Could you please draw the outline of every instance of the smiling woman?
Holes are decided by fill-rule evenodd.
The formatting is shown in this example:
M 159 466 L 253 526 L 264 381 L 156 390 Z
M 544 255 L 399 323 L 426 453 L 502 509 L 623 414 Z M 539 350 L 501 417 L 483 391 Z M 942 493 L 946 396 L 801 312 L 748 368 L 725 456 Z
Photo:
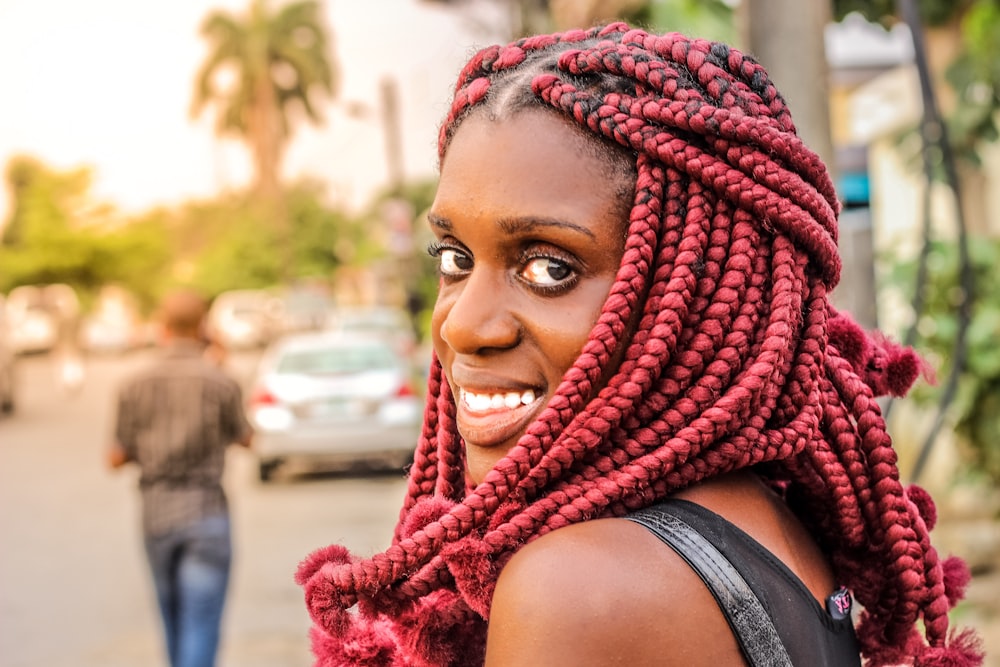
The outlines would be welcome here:
M 940 560 L 929 540 L 936 513 L 927 492 L 900 484 L 892 444 L 874 397 L 906 392 L 922 368 L 915 353 L 868 334 L 826 299 L 841 271 L 836 245 L 838 204 L 824 165 L 798 138 L 784 101 L 757 62 L 726 46 L 670 34 L 659 36 L 617 25 L 536 37 L 480 51 L 461 72 L 452 108 L 440 132 L 441 179 L 429 217 L 441 278 L 432 324 L 434 350 L 424 422 L 392 547 L 370 559 L 357 559 L 336 544 L 311 554 L 297 571 L 315 624 L 312 637 L 318 665 L 426 666 L 783 665 L 838 666 L 915 664 L 924 667 L 970 667 L 983 661 L 973 634 L 950 632 L 948 614 L 969 577 L 959 559 Z
M 501 123 L 478 116 L 468 119 L 454 139 L 442 166 L 440 185 L 428 218 L 439 240 L 431 252 L 439 258 L 442 281 L 432 320 L 434 346 L 456 401 L 456 425 L 464 440 L 470 478 L 477 483 L 507 453 L 556 393 L 564 375 L 583 347 L 615 280 L 623 249 L 627 212 L 622 201 L 607 195 L 616 188 L 607 165 L 583 149 L 585 135 L 566 121 L 549 112 L 526 110 Z

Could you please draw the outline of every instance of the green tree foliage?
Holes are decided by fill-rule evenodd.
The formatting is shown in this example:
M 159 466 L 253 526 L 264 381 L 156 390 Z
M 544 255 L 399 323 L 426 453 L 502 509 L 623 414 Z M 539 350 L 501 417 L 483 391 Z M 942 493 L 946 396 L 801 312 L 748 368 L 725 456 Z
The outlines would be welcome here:
M 1000 264 L 1000 238 L 972 238 L 969 244 L 970 258 L 974 272 L 977 296 L 966 338 L 967 352 L 965 366 L 959 380 L 957 396 L 950 407 L 949 414 L 955 429 L 967 451 L 971 467 L 988 475 L 995 484 L 1000 484 L 1000 336 L 1000 276 L 995 268 Z M 927 263 L 928 276 L 923 293 L 924 311 L 917 322 L 915 348 L 933 355 L 930 360 L 941 378 L 951 371 L 951 357 L 958 329 L 957 306 L 964 298 L 959 281 L 959 251 L 955 241 L 937 241 L 932 244 Z M 917 261 L 895 264 L 890 282 L 907 292 L 915 282 Z M 920 404 L 933 407 L 940 398 L 936 387 L 919 386 L 911 396 Z
M 730 42 L 736 41 L 732 0 L 600 0 L 584 3 L 574 0 L 495 0 L 503 4 L 512 5 L 515 37 L 538 33 L 545 33 L 572 27 L 581 27 L 618 20 L 623 20 L 633 25 L 644 26 L 661 31 L 677 31 L 696 36 Z M 467 5 L 475 12 L 475 3 L 470 0 L 423 0 L 428 3 L 458 6 Z
M 211 229 L 202 247 L 189 249 L 188 262 L 192 268 L 190 282 L 211 296 L 232 289 L 269 287 L 280 283 L 282 258 L 275 250 L 278 246 L 275 231 L 258 209 L 249 202 L 224 199 L 201 205 L 182 218 L 183 226 L 188 227 L 199 223 Z
M 706 39 L 734 43 L 738 40 L 734 19 L 732 3 L 721 0 L 650 0 L 637 17 L 643 23 L 651 26 L 660 31 L 676 31 Z
M 66 283 L 74 287 L 85 300 L 101 286 L 110 283 L 138 283 L 141 288 L 136 293 L 143 298 L 156 290 L 149 277 L 161 276 L 171 254 L 164 228 L 147 220 L 125 225 L 109 207 L 93 205 L 89 192 L 91 176 L 86 168 L 57 172 L 33 158 L 18 155 L 7 164 L 6 175 L 12 198 L 12 212 L 4 228 L 5 232 L 0 247 L 0 291 L 6 292 L 18 285 L 31 284 Z
M 897 0 L 833 0 L 835 16 L 839 19 L 851 12 L 857 12 L 862 14 L 870 20 L 885 23 L 892 23 L 896 18 Z M 927 24 L 932 26 L 945 24 L 954 18 L 957 13 L 964 12 L 979 0 L 917 0 L 917 6 L 920 15 Z
M 278 190 L 281 159 L 291 132 L 291 115 L 297 111 L 316 124 L 322 120 L 315 104 L 319 95 L 334 95 L 334 73 L 328 54 L 329 38 L 320 17 L 320 4 L 314 0 L 298 0 L 274 9 L 267 0 L 253 0 L 246 14 L 238 15 L 223 11 L 214 11 L 205 18 L 200 32 L 210 44 L 210 51 L 197 76 L 191 111 L 197 117 L 210 102 L 217 106 L 217 131 L 221 134 L 233 134 L 250 145 L 256 172 L 256 189 L 265 196 L 274 195 Z
M 85 198 L 90 185 L 91 173 L 86 169 L 58 172 L 50 169 L 34 158 L 22 155 L 13 157 L 7 166 L 5 175 L 8 187 L 12 195 L 12 213 L 6 222 L 2 244 L 7 247 L 22 247 L 32 243 L 37 236 L 48 231 L 67 231 L 77 220 L 79 211 L 86 204 Z
M 365 230 L 361 221 L 323 205 L 320 185 L 301 182 L 290 189 L 286 196 L 285 210 L 291 230 L 291 246 L 286 249 L 269 217 L 271 209 L 246 194 L 235 194 L 208 202 L 189 204 L 177 216 L 176 227 L 180 230 L 196 230 L 200 237 L 197 243 L 188 246 L 185 251 L 186 265 L 191 267 L 191 282 L 209 294 L 240 288 L 265 288 L 304 278 L 332 280 L 337 267 L 364 259 L 372 253 L 365 246 Z
M 992 142 L 998 139 L 997 117 L 1000 110 L 1000 2 L 976 2 L 963 17 L 962 26 L 964 49 L 946 73 L 947 80 L 958 94 L 960 103 L 951 119 L 951 133 L 958 152 L 978 164 L 979 159 L 977 148 L 981 142 Z
M 322 187 L 316 183 L 300 183 L 288 188 L 284 208 L 293 241 L 288 249 L 277 241 L 281 232 L 269 218 L 273 209 L 246 192 L 229 193 L 210 200 L 189 201 L 173 208 L 159 208 L 125 219 L 110 208 L 93 205 L 89 191 L 91 174 L 85 169 L 56 171 L 29 157 L 16 157 L 7 166 L 7 179 L 13 195 L 12 211 L 0 243 L 0 293 L 22 284 L 67 283 L 77 290 L 85 306 L 103 285 L 118 284 L 136 296 L 147 313 L 167 287 L 183 284 L 194 286 L 211 296 L 230 289 L 272 287 L 306 278 L 332 282 L 339 266 L 362 266 L 385 253 L 373 232 L 371 216 L 352 216 L 323 204 Z M 430 203 L 425 191 L 422 202 Z

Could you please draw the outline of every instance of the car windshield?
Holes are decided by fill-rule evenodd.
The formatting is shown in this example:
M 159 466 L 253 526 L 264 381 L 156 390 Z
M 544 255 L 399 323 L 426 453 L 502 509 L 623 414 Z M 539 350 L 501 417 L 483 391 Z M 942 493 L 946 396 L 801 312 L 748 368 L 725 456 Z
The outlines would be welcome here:
M 358 347 L 334 347 L 304 350 L 292 350 L 283 355 L 277 365 L 277 372 L 284 374 L 307 374 L 311 375 L 344 374 L 393 368 L 396 361 L 391 350 L 380 346 L 360 346 Z

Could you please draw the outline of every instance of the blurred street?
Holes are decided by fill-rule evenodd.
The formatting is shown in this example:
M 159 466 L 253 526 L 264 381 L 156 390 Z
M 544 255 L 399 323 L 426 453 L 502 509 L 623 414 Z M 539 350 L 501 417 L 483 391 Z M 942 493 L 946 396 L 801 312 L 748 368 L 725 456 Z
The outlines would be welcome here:
M 0 664 L 4 667 L 153 667 L 163 664 L 156 611 L 140 541 L 135 469 L 112 475 L 102 464 L 113 412 L 113 397 L 118 381 L 148 356 L 149 351 L 87 358 L 85 385 L 71 396 L 57 386 L 54 357 L 33 356 L 20 359 L 20 401 L 14 416 L 0 420 Z M 220 667 L 297 667 L 311 664 L 307 635 L 309 624 L 300 591 L 291 578 L 298 561 L 315 548 L 337 541 L 364 555 L 387 546 L 406 483 L 400 476 L 281 478 L 265 486 L 256 481 L 255 458 L 244 450 L 232 449 L 229 456 L 226 482 L 234 518 L 235 556 Z M 1000 667 L 1000 569 L 991 568 L 1000 534 L 996 520 L 984 520 L 981 513 L 975 520 L 943 520 L 936 533 L 944 552 L 966 556 L 983 574 L 974 579 L 956 620 L 980 629 L 988 650 L 987 667 Z M 241 382 L 249 376 L 255 359 L 252 354 L 232 354 L 226 365 Z
M 99 356 L 87 358 L 85 383 L 80 391 L 70 396 L 57 385 L 54 357 L 32 356 L 20 359 L 18 407 L 12 417 L 0 419 L 0 665 L 7 667 L 152 667 L 163 664 L 155 603 L 142 549 L 138 519 L 137 470 L 127 468 L 117 475 L 105 469 L 103 455 L 110 434 L 115 390 L 120 379 L 150 354 L 141 350 L 122 356 Z M 311 550 L 337 541 L 364 555 L 387 546 L 405 488 L 402 476 L 280 478 L 265 486 L 256 481 L 256 459 L 243 449 L 230 449 L 226 479 L 234 524 L 234 565 L 226 613 L 220 667 L 278 667 L 311 665 L 307 634 L 309 624 L 301 592 L 292 577 L 298 563 Z M 233 354 L 226 364 L 241 382 L 247 377 L 255 360 L 252 354 Z

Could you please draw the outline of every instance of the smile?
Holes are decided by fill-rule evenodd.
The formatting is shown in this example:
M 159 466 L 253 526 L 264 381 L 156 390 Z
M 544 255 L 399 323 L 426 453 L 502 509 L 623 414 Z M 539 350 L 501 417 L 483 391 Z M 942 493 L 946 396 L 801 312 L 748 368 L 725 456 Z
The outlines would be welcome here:
M 460 399 L 471 412 L 486 412 L 505 409 L 513 409 L 523 405 L 529 405 L 536 400 L 535 391 L 529 389 L 522 392 L 509 392 L 488 394 L 470 392 L 464 389 L 460 389 Z
M 456 419 L 459 432 L 468 445 L 479 447 L 494 447 L 514 440 L 524 433 L 528 426 L 535 418 L 543 403 L 540 393 L 533 389 L 518 391 L 492 392 L 482 391 L 476 392 L 460 388 Z

